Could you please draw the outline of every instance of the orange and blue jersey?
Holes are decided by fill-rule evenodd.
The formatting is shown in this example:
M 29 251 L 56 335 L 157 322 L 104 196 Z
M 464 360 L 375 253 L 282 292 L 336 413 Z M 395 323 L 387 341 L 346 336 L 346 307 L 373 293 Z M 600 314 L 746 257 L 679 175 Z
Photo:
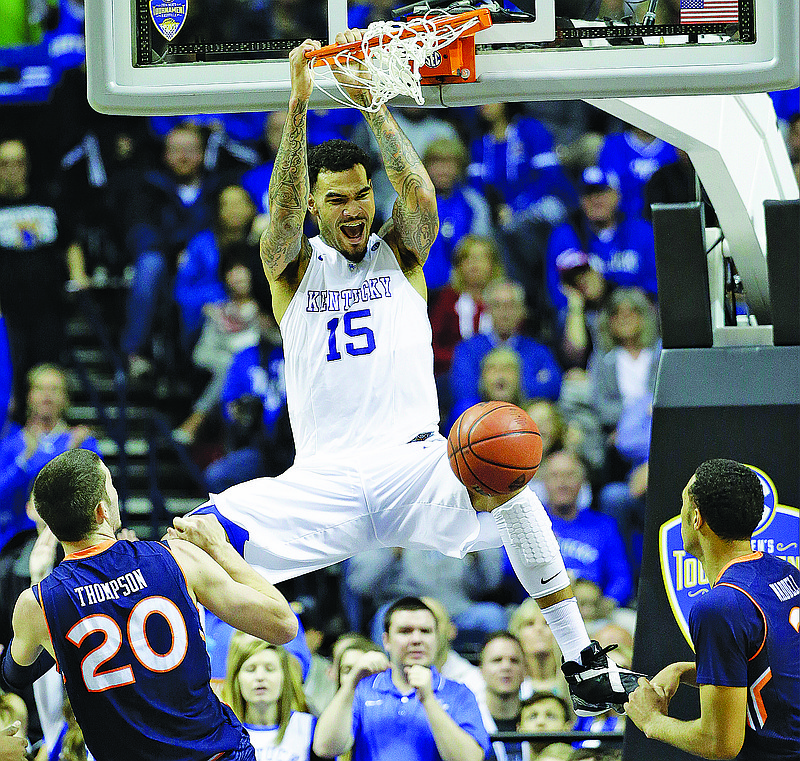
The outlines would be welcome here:
M 90 752 L 97 761 L 105 761 L 123 756 L 130 761 L 206 761 L 212 759 L 253 757 L 242 753 L 250 744 L 245 730 L 229 708 L 219 701 L 210 688 L 210 668 L 198 612 L 181 569 L 167 546 L 158 541 L 109 541 L 66 557 L 34 591 L 44 611 L 58 666 L 64 679 L 68 696 Z
M 744 746 L 737 758 L 743 761 L 787 761 L 800 758 L 800 611 L 800 571 L 793 565 L 773 555 L 757 552 L 733 561 L 722 570 L 711 590 L 697 599 L 689 614 L 689 625 L 696 652 L 697 684 L 747 688 L 747 713 Z

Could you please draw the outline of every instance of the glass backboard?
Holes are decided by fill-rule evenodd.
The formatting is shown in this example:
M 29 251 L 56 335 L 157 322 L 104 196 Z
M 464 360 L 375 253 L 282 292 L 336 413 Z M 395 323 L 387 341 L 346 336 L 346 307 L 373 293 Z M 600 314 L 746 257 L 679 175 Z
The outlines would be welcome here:
M 423 88 L 427 106 L 454 106 L 496 101 L 519 101 L 648 95 L 739 93 L 786 89 L 800 84 L 798 65 L 800 10 L 797 2 L 776 3 L 772 0 L 649 0 L 631 6 L 621 0 L 615 19 L 596 19 L 597 8 L 572 0 L 520 0 L 520 7 L 492 5 L 494 26 L 475 35 L 477 82 Z M 326 44 L 348 26 L 364 26 L 374 17 L 390 18 L 392 7 L 349 3 L 345 0 L 86 0 L 89 101 L 98 111 L 123 114 L 169 114 L 278 109 L 286 105 L 289 93 L 288 51 L 308 36 Z M 312 107 L 334 106 L 321 91 L 315 91 Z M 424 13 L 425 5 L 406 6 L 406 14 Z M 460 1 L 456 10 L 477 7 Z

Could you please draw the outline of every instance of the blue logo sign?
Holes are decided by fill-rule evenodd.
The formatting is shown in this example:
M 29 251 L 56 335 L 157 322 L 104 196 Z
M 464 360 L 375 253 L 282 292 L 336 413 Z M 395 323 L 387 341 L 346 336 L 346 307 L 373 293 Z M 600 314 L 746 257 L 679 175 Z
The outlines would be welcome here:
M 683 548 L 680 515 L 662 524 L 659 533 L 659 550 L 662 574 L 668 599 L 674 616 L 689 646 L 693 648 L 688 626 L 688 616 L 695 599 L 710 590 L 710 583 L 700 562 Z M 800 510 L 795 507 L 779 505 L 777 489 L 767 474 L 753 466 L 748 466 L 756 473 L 761 482 L 764 495 L 764 512 L 752 538 L 752 550 L 775 554 L 800 568 L 800 550 L 798 539 L 800 535 Z
M 188 0 L 150 0 L 149 5 L 150 14 L 154 24 L 163 37 L 168 41 L 172 41 L 181 29 L 186 19 L 188 7 Z

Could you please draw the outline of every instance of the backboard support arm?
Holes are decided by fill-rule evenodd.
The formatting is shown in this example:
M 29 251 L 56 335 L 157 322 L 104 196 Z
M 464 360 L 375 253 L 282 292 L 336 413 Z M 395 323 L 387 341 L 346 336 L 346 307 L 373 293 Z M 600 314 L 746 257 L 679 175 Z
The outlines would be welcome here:
M 772 323 L 766 263 L 766 229 L 764 217 L 764 200 L 795 200 L 800 195 L 784 142 L 778 130 L 772 101 L 765 92 L 742 95 L 713 95 L 594 99 L 585 99 L 588 103 L 654 135 L 687 152 L 713 206 L 737 269 L 744 282 L 748 303 L 760 325 Z

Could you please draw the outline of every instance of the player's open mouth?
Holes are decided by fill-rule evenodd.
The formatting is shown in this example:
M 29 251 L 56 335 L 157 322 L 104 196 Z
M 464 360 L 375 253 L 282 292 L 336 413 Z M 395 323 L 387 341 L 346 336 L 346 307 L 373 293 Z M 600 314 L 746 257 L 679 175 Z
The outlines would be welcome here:
M 366 226 L 365 222 L 361 221 L 362 222 L 343 224 L 340 228 L 345 237 L 352 242 L 357 242 L 362 239 Z

